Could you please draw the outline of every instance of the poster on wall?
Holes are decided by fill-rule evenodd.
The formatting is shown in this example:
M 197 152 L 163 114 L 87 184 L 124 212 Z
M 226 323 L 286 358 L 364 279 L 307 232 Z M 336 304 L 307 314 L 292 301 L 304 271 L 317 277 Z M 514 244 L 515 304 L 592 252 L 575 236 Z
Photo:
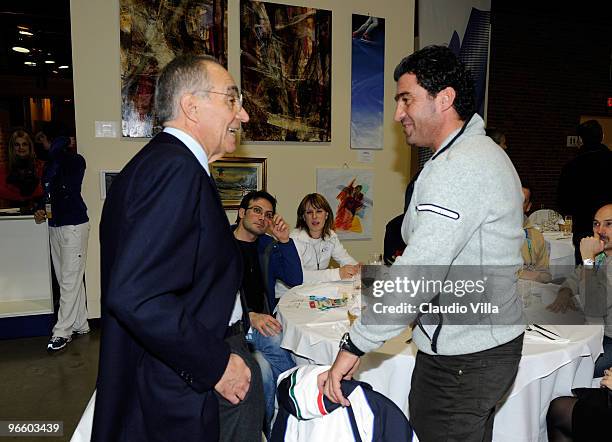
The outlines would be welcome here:
M 227 66 L 227 0 L 183 0 L 179 2 L 162 0 L 120 0 L 120 51 L 122 112 L 122 136 L 127 137 L 152 137 L 160 124 L 155 118 L 153 109 L 156 80 L 162 68 L 177 55 L 186 53 L 213 55 L 222 65 Z
M 336 169 L 318 168 L 317 173 L 317 192 L 325 196 L 333 211 L 335 216 L 333 228 L 338 235 L 340 239 L 372 239 L 373 211 L 373 171 L 364 169 L 350 169 L 346 168 Z
M 488 52 L 490 32 L 490 18 L 491 0 L 433 0 L 425 2 L 418 2 L 418 23 L 420 47 L 435 44 L 447 45 L 471 71 L 476 89 L 476 110 L 485 120 L 485 101 L 487 86 Z M 419 170 L 427 162 L 432 155 L 432 150 L 420 147 L 418 153 L 418 160 Z
M 240 0 L 240 15 L 241 85 L 246 108 L 250 116 L 249 124 L 243 128 L 243 141 L 289 142 L 331 142 L 331 11 L 318 9 L 246 0 Z
M 383 17 L 382 18 L 353 14 L 352 19 L 351 109 L 351 149 L 383 149 L 384 86 L 385 21 Z

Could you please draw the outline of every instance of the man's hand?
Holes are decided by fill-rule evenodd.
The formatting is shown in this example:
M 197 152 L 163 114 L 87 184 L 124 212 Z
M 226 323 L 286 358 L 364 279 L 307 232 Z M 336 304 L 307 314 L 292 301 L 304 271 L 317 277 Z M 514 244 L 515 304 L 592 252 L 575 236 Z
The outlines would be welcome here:
M 343 266 L 339 269 L 340 277 L 343 280 L 351 279 L 351 278 L 359 273 L 360 268 L 359 264 L 355 264 L 357 265 L 347 265 Z
M 358 356 L 344 350 L 340 350 L 333 364 L 329 370 L 318 375 L 318 385 L 319 391 L 325 394 L 332 402 L 341 404 L 343 406 L 350 406 L 350 403 L 342 394 L 340 381 L 344 379 L 350 380 L 358 367 L 360 361 Z
M 581 239 L 580 244 L 580 252 L 583 260 L 588 259 L 594 259 L 597 254 L 601 253 L 604 249 L 604 241 L 601 240 L 592 236 Z
M 44 222 L 45 222 L 46 216 L 46 211 L 41 209 L 34 212 L 34 219 L 36 223 L 36 224 L 40 224 Z
M 281 323 L 272 316 L 267 314 L 262 314 L 253 312 L 249 312 L 249 317 L 251 324 L 251 326 L 264 336 L 273 336 L 277 335 L 282 332 L 282 327 Z
M 282 243 L 287 243 L 289 240 L 289 235 L 290 231 L 289 226 L 279 214 L 275 214 L 272 220 L 265 220 L 268 224 L 267 232 L 271 235 L 278 241 Z
M 601 388 L 605 387 L 611 390 L 612 390 L 612 366 L 611 368 L 604 370 L 604 375 L 600 383 Z
M 242 358 L 238 354 L 231 353 L 229 360 L 223 375 L 214 388 L 222 396 L 234 405 L 237 405 L 240 401 L 244 399 L 249 390 L 251 378 L 251 371 Z
M 554 302 L 547 306 L 546 309 L 555 313 L 565 313 L 568 309 L 573 310 L 578 310 L 572 298 L 572 292 L 568 287 L 564 287 L 560 289 Z

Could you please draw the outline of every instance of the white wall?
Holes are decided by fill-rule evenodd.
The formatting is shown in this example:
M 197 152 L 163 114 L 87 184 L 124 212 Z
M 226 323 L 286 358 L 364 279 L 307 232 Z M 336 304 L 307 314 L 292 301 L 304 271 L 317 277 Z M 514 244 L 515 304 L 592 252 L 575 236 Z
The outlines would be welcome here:
M 410 153 L 399 128 L 393 121 L 395 84 L 392 77 L 393 69 L 402 57 L 413 51 L 414 0 L 341 0 L 305 0 L 293 2 L 278 0 L 274 3 L 288 4 L 332 10 L 332 142 L 324 144 L 243 145 L 236 151 L 235 156 L 268 157 L 268 189 L 279 201 L 278 210 L 293 226 L 295 222 L 297 205 L 304 195 L 316 190 L 316 167 L 342 167 L 345 163 L 352 168 L 371 168 L 374 172 L 374 218 L 373 239 L 365 241 L 346 241 L 345 245 L 357 260 L 366 261 L 371 252 L 382 252 L 385 222 L 402 212 L 404 193 L 410 167 Z M 148 141 L 143 139 L 94 138 L 94 121 L 116 121 L 120 124 L 119 0 L 71 0 L 72 44 L 77 136 L 79 151 L 87 160 L 87 169 L 83 186 L 83 195 L 88 206 L 91 226 L 86 276 L 90 317 L 100 317 L 100 272 L 98 227 L 102 208 L 100 197 L 99 170 L 120 169 Z M 357 163 L 357 151 L 350 150 L 350 91 L 351 17 L 353 13 L 384 17 L 386 22 L 384 150 L 374 152 L 374 162 L 370 164 Z M 228 39 L 229 69 L 239 85 L 239 0 L 228 0 L 229 35 Z

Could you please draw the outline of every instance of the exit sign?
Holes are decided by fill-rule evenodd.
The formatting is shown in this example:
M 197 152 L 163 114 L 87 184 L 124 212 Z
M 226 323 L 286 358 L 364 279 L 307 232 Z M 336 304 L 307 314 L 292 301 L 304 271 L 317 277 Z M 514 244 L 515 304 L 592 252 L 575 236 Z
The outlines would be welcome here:
M 612 108 L 612 97 L 608 97 L 607 100 L 607 106 L 610 108 Z

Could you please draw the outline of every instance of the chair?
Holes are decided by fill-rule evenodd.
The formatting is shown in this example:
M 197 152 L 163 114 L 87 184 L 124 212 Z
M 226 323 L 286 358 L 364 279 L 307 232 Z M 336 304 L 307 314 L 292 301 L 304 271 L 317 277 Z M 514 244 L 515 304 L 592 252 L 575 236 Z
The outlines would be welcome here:
M 390 399 L 375 391 L 366 383 L 353 380 L 343 380 L 341 386 L 343 393 L 351 402 L 351 406 L 345 408 L 333 403 L 318 390 L 317 375 L 329 369 L 329 366 L 306 365 L 284 372 L 279 378 L 277 394 L 279 409 L 272 433 L 271 442 L 327 442 L 331 440 L 337 442 L 374 440 L 380 442 L 388 442 L 400 440 L 410 442 L 413 435 L 412 429 L 405 415 Z
M 91 440 L 91 436 L 93 423 L 93 418 L 96 394 L 95 390 L 88 404 L 70 440 L 70 442 L 88 442 Z

